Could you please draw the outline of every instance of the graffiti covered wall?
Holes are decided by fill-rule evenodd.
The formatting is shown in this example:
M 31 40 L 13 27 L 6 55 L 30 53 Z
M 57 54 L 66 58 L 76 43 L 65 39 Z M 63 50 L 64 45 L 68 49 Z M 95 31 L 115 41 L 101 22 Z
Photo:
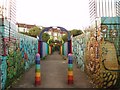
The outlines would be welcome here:
M 42 52 L 42 57 L 44 57 L 48 55 L 48 44 L 46 42 L 42 42 L 43 46 L 42 44 L 43 51 Z
M 85 38 L 84 34 L 77 36 L 72 39 L 72 43 L 73 47 L 72 45 L 73 49 L 73 54 L 76 62 L 79 68 L 83 71 L 84 71 L 84 54 L 85 42 Z
M 68 55 L 68 42 L 66 42 L 62 45 L 64 45 L 63 48 L 64 46 L 63 51 L 64 56 L 66 56 Z
M 34 64 L 35 58 L 35 56 L 38 51 L 38 43 L 37 39 L 32 37 L 20 34 L 18 35 L 19 37 L 18 36 L 19 39 L 20 49 L 22 57 L 24 60 L 25 66 L 25 70 L 29 69 L 32 64 Z
M 120 87 L 120 51 L 120 18 L 118 17 L 111 18 L 106 17 L 102 18 L 100 20 L 101 23 L 97 26 L 101 26 L 97 28 L 97 32 L 95 30 L 87 31 L 89 32 L 84 33 L 84 36 L 74 37 L 73 40 L 73 53 L 76 58 L 75 58 L 79 66 L 81 66 L 80 68 L 87 73 L 87 74 L 92 81 L 93 84 L 95 84 L 95 87 L 100 88 L 107 88 Z M 83 44 L 84 43 L 82 47 L 81 45 L 81 40 Z M 82 48 L 84 53 L 80 53 L 82 52 L 81 48 Z M 97 37 L 96 38 L 96 33 L 97 33 Z M 83 59 L 80 58 L 82 57 Z
M 30 66 L 34 64 L 35 58 L 34 60 L 35 55 L 37 52 L 38 48 L 37 39 L 35 38 L 30 37 L 25 35 L 19 34 L 18 35 L 16 25 L 10 24 L 9 23 L 7 20 L 3 20 L 5 21 L 2 23 L 1 22 L 3 21 L 0 21 L 0 25 L 1 24 L 0 29 L 0 58 L 1 74 L 1 86 L 2 90 L 3 90 L 13 83 L 15 79 L 16 80 L 23 72 L 24 74 L 24 71 L 30 68 Z

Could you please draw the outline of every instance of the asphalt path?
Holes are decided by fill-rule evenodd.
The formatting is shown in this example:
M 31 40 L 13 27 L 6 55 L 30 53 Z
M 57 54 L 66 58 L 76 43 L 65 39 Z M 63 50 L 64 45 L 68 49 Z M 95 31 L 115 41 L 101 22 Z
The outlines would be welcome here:
M 77 67 L 75 63 L 72 64 L 74 65 L 73 68 L 74 80 L 74 84 L 70 85 L 68 85 L 67 80 L 67 76 L 68 64 L 66 59 L 65 61 L 61 55 L 60 56 L 58 52 L 54 52 L 52 55 L 48 55 L 46 59 L 45 60 L 41 60 L 41 85 L 37 86 L 36 87 L 34 83 L 35 81 L 35 66 L 34 66 L 28 71 L 24 74 L 22 78 L 13 85 L 13 88 L 92 88 L 92 84 L 91 86 L 90 82 L 85 73 L 78 68 Z

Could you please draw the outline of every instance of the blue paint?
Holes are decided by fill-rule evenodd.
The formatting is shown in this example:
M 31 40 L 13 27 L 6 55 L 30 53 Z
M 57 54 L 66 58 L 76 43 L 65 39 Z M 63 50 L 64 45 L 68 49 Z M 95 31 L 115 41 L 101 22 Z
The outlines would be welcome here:
M 73 64 L 68 64 L 69 69 L 70 68 L 73 68 Z
M 73 62 L 73 60 L 68 60 L 68 64 L 72 64 Z
M 23 59 L 24 57 L 25 52 L 26 53 L 28 58 L 26 59 L 25 60 L 25 69 L 29 69 L 32 64 L 34 64 L 35 60 L 35 57 L 34 57 L 37 52 L 38 48 L 38 43 L 37 39 L 26 35 L 19 34 L 20 38 L 20 48 L 22 55 Z
M 39 41 L 42 41 L 42 35 L 45 31 L 49 31 L 49 30 L 53 28 L 51 27 L 47 27 L 43 30 L 42 30 L 39 36 Z M 59 27 L 56 28 L 60 28 L 61 31 L 63 31 L 67 32 L 68 36 L 68 40 L 71 40 L 71 36 L 70 32 L 68 32 L 65 28 L 57 26 Z
M 35 67 L 38 69 L 40 69 L 40 65 L 37 63 Z
M 68 54 L 68 42 L 65 42 L 64 45 L 64 55 L 67 56 Z
M 36 64 L 40 64 L 40 61 L 38 60 L 35 61 Z
M 42 51 L 43 47 L 43 43 L 44 42 L 40 41 L 40 58 L 44 57 L 43 56 L 43 53 L 42 55 L 43 49 Z
M 1 79 L 2 83 L 1 81 L 1 86 L 2 90 L 6 89 L 5 88 L 5 86 L 7 78 L 7 65 L 6 61 L 7 57 L 6 56 L 2 56 L 2 61 L 1 68 L 1 72 L 2 76 L 1 74 Z
M 70 56 L 69 55 L 68 60 L 73 60 L 73 58 L 74 57 Z

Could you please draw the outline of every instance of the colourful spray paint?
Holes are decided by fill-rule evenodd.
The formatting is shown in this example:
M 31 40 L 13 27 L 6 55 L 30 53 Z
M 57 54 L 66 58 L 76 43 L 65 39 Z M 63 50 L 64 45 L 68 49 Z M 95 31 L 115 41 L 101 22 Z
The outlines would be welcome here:
M 64 55 L 64 43 L 62 46 L 62 55 Z
M 96 88 L 116 88 L 116 87 L 120 88 L 120 62 L 119 64 L 120 58 L 120 21 L 120 17 L 102 17 L 97 20 L 97 25 L 98 23 L 97 33 L 96 33 L 94 24 L 92 27 L 94 26 L 94 28 L 91 28 L 91 31 L 88 31 L 83 34 L 79 36 L 73 37 L 73 53 L 75 57 L 75 58 L 79 65 L 81 69 L 87 73 L 88 77 L 89 77 Z M 97 39 L 96 41 L 96 37 L 97 35 Z
M 52 55 L 53 46 L 51 44 L 51 53 Z
M 38 53 L 39 53 L 41 58 L 43 58 L 49 54 L 51 53 L 48 51 L 52 51 L 48 49 L 50 49 L 48 44 L 47 43 L 42 41 L 38 41 Z
M 49 46 L 49 54 L 51 54 L 51 46 Z
M 62 44 L 60 47 L 60 53 L 62 56 Z
M 65 42 L 64 45 L 64 56 L 67 56 L 68 54 L 68 42 Z
M 40 65 L 40 54 L 38 53 L 37 52 L 36 57 L 35 64 L 36 62 L 35 71 L 35 86 L 37 86 L 41 84 L 41 78 Z
M 1 64 L 0 62 L 1 70 L 1 90 L 7 89 L 8 85 L 9 86 L 18 78 L 29 68 L 34 64 L 34 60 L 35 62 L 33 55 L 34 57 L 37 51 L 37 39 L 32 37 L 21 34 L 20 35 L 17 31 L 18 29 L 16 28 L 16 24 L 14 24 L 10 22 L 6 19 L 5 18 L 2 26 L 1 23 L 1 17 L 0 19 L 0 46 L 2 46 L 0 50 L 0 56 Z M 10 29 L 8 28 L 10 27 Z M 9 25 L 10 23 L 10 26 Z
M 81 35 L 79 35 L 72 38 L 73 46 L 73 54 L 75 59 L 75 63 L 76 62 L 78 67 L 83 71 L 84 71 L 84 65 L 85 67 L 84 62 L 84 56 L 85 42 L 84 41 L 85 37 L 84 36 L 86 35 L 83 34 Z
M 48 44 L 45 42 L 44 41 L 43 48 L 43 53 L 44 53 L 43 57 L 44 57 L 48 55 Z
M 47 44 L 47 56 L 49 53 L 49 44 Z
M 48 51 L 48 47 L 46 42 L 46 51 L 45 49 L 46 52 L 45 54 L 47 57 L 48 53 L 47 55 Z
M 68 55 L 68 84 L 73 84 L 73 61 L 72 54 L 70 52 Z
M 43 43 L 42 48 L 43 49 L 42 52 L 42 57 L 45 57 L 45 53 L 46 49 L 45 46 L 46 48 L 45 42 L 41 42 Z

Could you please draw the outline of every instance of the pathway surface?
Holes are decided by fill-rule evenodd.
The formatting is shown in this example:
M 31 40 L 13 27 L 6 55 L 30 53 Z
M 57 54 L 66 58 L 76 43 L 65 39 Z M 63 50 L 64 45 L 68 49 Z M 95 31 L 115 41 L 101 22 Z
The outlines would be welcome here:
M 74 64 L 73 72 L 74 74 L 74 84 L 72 85 L 68 85 L 67 82 L 67 60 L 63 60 L 62 56 L 57 53 L 59 52 L 55 52 L 51 55 L 50 55 L 45 59 L 47 60 L 41 60 L 41 85 L 36 87 L 39 88 L 92 88 L 92 87 L 89 82 L 89 81 L 86 76 L 84 72 L 80 71 L 80 69 Z M 29 71 L 25 73 L 23 77 L 12 87 L 14 88 L 37 88 L 34 86 L 35 72 L 35 66 L 33 66 Z

